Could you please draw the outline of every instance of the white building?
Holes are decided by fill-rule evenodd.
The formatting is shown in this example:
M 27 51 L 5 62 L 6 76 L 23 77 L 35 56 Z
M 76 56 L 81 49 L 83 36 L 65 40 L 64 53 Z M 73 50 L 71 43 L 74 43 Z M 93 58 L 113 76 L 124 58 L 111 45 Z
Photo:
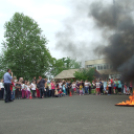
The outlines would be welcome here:
M 97 60 L 93 60 L 85 61 L 85 68 L 95 67 L 97 71 L 101 74 L 107 74 L 109 78 L 113 77 L 114 78 L 119 78 L 120 77 L 120 73 L 118 72 L 116 72 L 112 70 L 113 66 L 107 62 L 106 61 L 105 59 L 99 59 Z

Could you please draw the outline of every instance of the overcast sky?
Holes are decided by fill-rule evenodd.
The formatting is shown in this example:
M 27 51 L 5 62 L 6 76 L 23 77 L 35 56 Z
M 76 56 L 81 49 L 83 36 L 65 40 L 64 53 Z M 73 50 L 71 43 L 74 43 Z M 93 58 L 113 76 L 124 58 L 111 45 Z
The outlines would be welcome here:
M 73 56 L 69 53 L 64 53 L 64 51 L 57 48 L 56 47 L 57 42 L 58 44 L 58 40 L 61 40 L 57 33 L 63 32 L 67 30 L 66 26 L 72 27 L 77 34 L 73 35 L 74 40 L 77 41 L 83 41 L 87 40 L 88 44 L 88 49 L 91 44 L 91 48 L 93 47 L 92 42 L 101 40 L 100 34 L 98 30 L 94 29 L 94 23 L 91 17 L 88 17 L 88 4 L 94 0 L 88 0 L 88 3 L 86 4 L 87 0 L 77 0 L 77 3 L 73 0 L 0 0 L 0 43 L 4 40 L 4 24 L 5 22 L 10 20 L 14 13 L 17 12 L 23 13 L 28 16 L 34 19 L 39 25 L 49 42 L 47 46 L 49 48 L 50 52 L 53 57 L 60 58 L 64 56 Z M 92 52 L 92 56 L 87 59 L 93 59 L 94 54 Z M 96 39 L 96 34 L 97 32 L 99 36 Z M 107 0 L 101 0 L 99 1 L 107 2 Z M 111 2 L 112 4 L 112 0 L 108 0 Z M 0 44 L 0 48 L 1 49 L 2 48 Z M 90 49 L 89 52 L 91 51 Z

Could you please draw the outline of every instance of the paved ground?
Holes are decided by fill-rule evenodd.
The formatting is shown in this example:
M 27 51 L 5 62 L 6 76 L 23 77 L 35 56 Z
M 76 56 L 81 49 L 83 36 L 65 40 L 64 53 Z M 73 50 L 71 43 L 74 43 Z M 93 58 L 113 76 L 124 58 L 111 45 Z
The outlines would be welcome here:
M 129 133 L 130 134 L 134 134 L 134 107 L 117 107 L 113 105 L 116 103 L 128 99 L 128 96 L 122 95 L 117 95 L 107 96 L 103 95 L 99 96 L 91 95 L 85 96 L 78 96 L 58 98 L 51 98 L 39 100 L 40 99 L 30 100 L 16 100 L 12 103 L 5 104 L 3 101 L 0 101 L 0 134 L 125 134 Z

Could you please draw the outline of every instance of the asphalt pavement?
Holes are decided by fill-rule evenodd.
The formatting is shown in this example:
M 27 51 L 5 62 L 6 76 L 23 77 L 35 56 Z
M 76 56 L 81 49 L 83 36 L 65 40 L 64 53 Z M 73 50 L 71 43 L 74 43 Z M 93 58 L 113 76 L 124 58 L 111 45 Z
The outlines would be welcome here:
M 129 134 L 134 134 L 134 107 L 119 107 L 115 106 L 116 103 L 127 100 L 129 96 L 123 95 L 110 95 L 112 96 L 104 95 L 87 95 L 81 96 L 75 95 L 71 97 L 51 98 L 43 99 L 21 100 L 16 100 L 10 103 L 4 103 L 4 101 L 0 101 L 0 134 Z

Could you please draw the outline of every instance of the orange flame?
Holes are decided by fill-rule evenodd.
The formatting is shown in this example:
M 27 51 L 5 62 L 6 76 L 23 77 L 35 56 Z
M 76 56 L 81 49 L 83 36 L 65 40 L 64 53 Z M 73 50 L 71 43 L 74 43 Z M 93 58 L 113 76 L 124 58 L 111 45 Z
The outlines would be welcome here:
M 134 105 L 134 91 L 133 89 L 133 94 L 129 96 L 129 99 L 131 100 L 127 100 L 125 103 L 124 101 L 117 104 L 115 104 L 120 106 L 123 105 L 130 105 L 130 106 Z

